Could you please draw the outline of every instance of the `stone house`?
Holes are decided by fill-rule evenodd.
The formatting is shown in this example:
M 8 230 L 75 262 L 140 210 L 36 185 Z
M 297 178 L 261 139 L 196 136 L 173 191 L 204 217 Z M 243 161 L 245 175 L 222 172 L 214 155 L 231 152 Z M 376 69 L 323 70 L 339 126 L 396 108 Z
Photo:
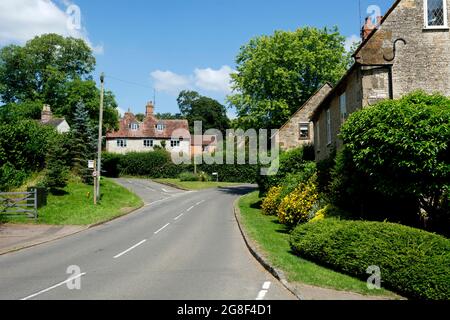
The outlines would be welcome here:
M 156 147 L 164 148 L 170 152 L 181 152 L 189 154 L 191 146 L 188 121 L 186 120 L 171 120 L 157 119 L 154 114 L 154 106 L 152 102 L 149 102 L 146 107 L 146 113 L 143 122 L 138 121 L 135 115 L 129 111 L 120 119 L 118 131 L 107 133 L 106 138 L 106 151 L 113 153 L 124 154 L 130 152 L 141 152 L 154 151 Z
M 315 127 L 314 142 L 317 161 L 326 159 L 336 150 L 342 148 L 342 142 L 338 137 L 341 126 L 351 113 L 374 104 L 384 99 L 397 99 L 415 90 L 423 90 L 429 93 L 439 92 L 450 97 L 450 35 L 448 23 L 448 14 L 450 7 L 450 1 L 444 0 L 397 0 L 384 16 L 373 20 L 367 19 L 362 31 L 362 43 L 354 54 L 354 64 L 320 104 L 311 117 Z
M 65 118 L 55 118 L 52 113 L 51 108 L 49 105 L 44 105 L 41 114 L 41 118 L 40 123 L 46 125 L 48 125 L 54 127 L 57 131 L 57 132 L 61 134 L 70 132 L 70 127 Z
M 277 142 L 282 150 L 290 150 L 306 145 L 312 145 L 314 141 L 314 127 L 313 123 L 310 119 L 313 113 L 324 98 L 332 89 L 332 84 L 326 83 L 298 109 L 298 110 L 279 130 L 275 137 L 276 142 Z

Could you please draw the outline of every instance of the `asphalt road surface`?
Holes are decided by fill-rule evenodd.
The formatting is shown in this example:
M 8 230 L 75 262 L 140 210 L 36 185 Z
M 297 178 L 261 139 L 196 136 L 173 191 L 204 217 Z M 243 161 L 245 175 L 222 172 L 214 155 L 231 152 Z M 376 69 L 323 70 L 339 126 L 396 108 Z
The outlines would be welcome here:
M 159 300 L 277 300 L 296 299 L 282 285 L 259 265 L 246 248 L 233 214 L 233 203 L 241 195 L 249 191 L 249 187 L 216 189 L 196 192 L 185 192 L 145 180 L 119 179 L 120 183 L 136 192 L 145 201 L 145 207 L 127 216 L 63 239 L 13 253 L 0 256 L 0 299 L 51 300 L 98 300 L 120 299 Z

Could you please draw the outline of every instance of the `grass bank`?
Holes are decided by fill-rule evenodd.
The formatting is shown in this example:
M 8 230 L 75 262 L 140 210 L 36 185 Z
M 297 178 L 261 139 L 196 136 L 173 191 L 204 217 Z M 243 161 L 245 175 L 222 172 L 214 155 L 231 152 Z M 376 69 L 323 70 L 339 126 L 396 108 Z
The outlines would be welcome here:
M 32 219 L 22 216 L 15 217 L 11 216 L 0 215 L 0 222 L 5 223 L 31 223 L 55 225 L 89 225 L 103 222 L 120 216 L 130 212 L 142 206 L 142 200 L 128 190 L 108 179 L 102 179 L 101 186 L 102 197 L 100 202 L 96 207 L 93 203 L 93 187 L 74 181 L 70 182 L 60 195 L 48 195 L 47 205 L 39 210 L 39 217 L 36 222 Z
M 178 179 L 153 179 L 153 181 L 160 183 L 169 185 L 177 187 L 182 189 L 193 190 L 202 190 L 212 188 L 230 187 L 242 185 L 242 183 L 238 183 L 216 182 L 211 182 L 189 181 L 181 181 Z
M 289 233 L 283 225 L 279 224 L 276 217 L 263 215 L 259 208 L 261 201 L 256 191 L 241 198 L 239 202 L 239 206 L 241 211 L 241 219 L 245 229 L 249 236 L 256 242 L 274 267 L 283 271 L 290 282 L 294 283 L 296 282 L 320 287 L 353 292 L 373 296 L 382 296 L 395 297 L 395 294 L 387 290 L 368 290 L 366 282 L 321 266 L 307 260 L 298 257 L 292 252 L 289 241 Z

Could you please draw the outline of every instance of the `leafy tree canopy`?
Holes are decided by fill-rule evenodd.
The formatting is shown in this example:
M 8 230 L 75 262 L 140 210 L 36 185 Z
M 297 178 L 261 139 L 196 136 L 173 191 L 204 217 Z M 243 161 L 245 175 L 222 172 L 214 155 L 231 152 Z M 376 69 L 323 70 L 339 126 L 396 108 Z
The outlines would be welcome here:
M 336 83 L 345 72 L 350 63 L 351 59 L 344 46 L 345 38 L 339 33 L 337 28 L 329 29 L 325 28 L 320 30 L 315 28 L 305 27 L 292 32 L 282 31 L 276 31 L 273 35 L 256 37 L 242 47 L 236 59 L 237 67 L 237 73 L 231 75 L 235 94 L 228 97 L 229 104 L 237 109 L 238 125 L 243 128 L 262 128 L 271 129 L 278 128 L 313 94 L 326 82 Z
M 92 78 L 91 74 L 95 67 L 96 62 L 91 49 L 83 40 L 70 37 L 64 37 L 54 34 L 47 34 L 33 38 L 23 46 L 9 45 L 0 50 L 0 99 L 9 106 L 10 117 L 16 109 L 20 115 L 24 115 L 23 109 L 32 104 L 34 109 L 35 105 L 49 104 L 56 116 L 64 116 L 72 124 L 75 105 L 81 98 L 85 103 L 92 121 L 97 121 L 99 108 L 100 92 Z M 114 96 L 110 91 L 105 93 L 105 129 L 111 129 L 116 128 L 118 119 L 117 106 Z M 35 118 L 34 112 L 31 118 Z
M 195 121 L 203 121 L 203 130 L 205 131 L 209 129 L 217 129 L 224 132 L 229 128 L 230 122 L 226 113 L 226 107 L 221 104 L 217 101 L 211 98 L 200 95 L 198 92 L 192 91 L 181 91 L 177 100 L 182 117 L 188 120 L 191 132 L 193 132 L 194 124 Z

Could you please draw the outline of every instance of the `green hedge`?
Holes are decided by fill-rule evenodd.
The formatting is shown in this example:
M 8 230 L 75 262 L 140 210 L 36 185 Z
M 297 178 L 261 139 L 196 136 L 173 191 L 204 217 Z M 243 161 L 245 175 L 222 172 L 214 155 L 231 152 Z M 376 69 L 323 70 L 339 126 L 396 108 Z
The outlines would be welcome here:
M 159 178 L 178 178 L 182 172 L 194 172 L 194 165 L 176 165 L 172 162 L 170 154 L 164 150 L 157 150 L 152 152 L 138 153 L 128 153 L 124 155 L 108 153 L 103 153 L 102 169 L 105 176 L 112 177 L 118 177 L 123 175 L 132 176 L 137 176 L 146 177 L 154 179 Z M 223 165 L 215 164 L 209 165 L 205 164 L 197 165 L 197 172 L 203 171 L 212 177 L 212 173 L 218 173 L 220 182 L 255 183 L 258 170 L 258 165 Z
M 365 280 L 370 276 L 365 272 L 369 266 L 377 266 L 381 268 L 382 285 L 409 297 L 419 299 L 442 300 L 450 299 L 450 240 L 440 236 L 417 229 L 390 223 L 351 221 L 342 221 L 334 219 L 327 219 L 314 223 L 309 223 L 298 227 L 293 231 L 290 241 L 293 251 L 300 256 Z

